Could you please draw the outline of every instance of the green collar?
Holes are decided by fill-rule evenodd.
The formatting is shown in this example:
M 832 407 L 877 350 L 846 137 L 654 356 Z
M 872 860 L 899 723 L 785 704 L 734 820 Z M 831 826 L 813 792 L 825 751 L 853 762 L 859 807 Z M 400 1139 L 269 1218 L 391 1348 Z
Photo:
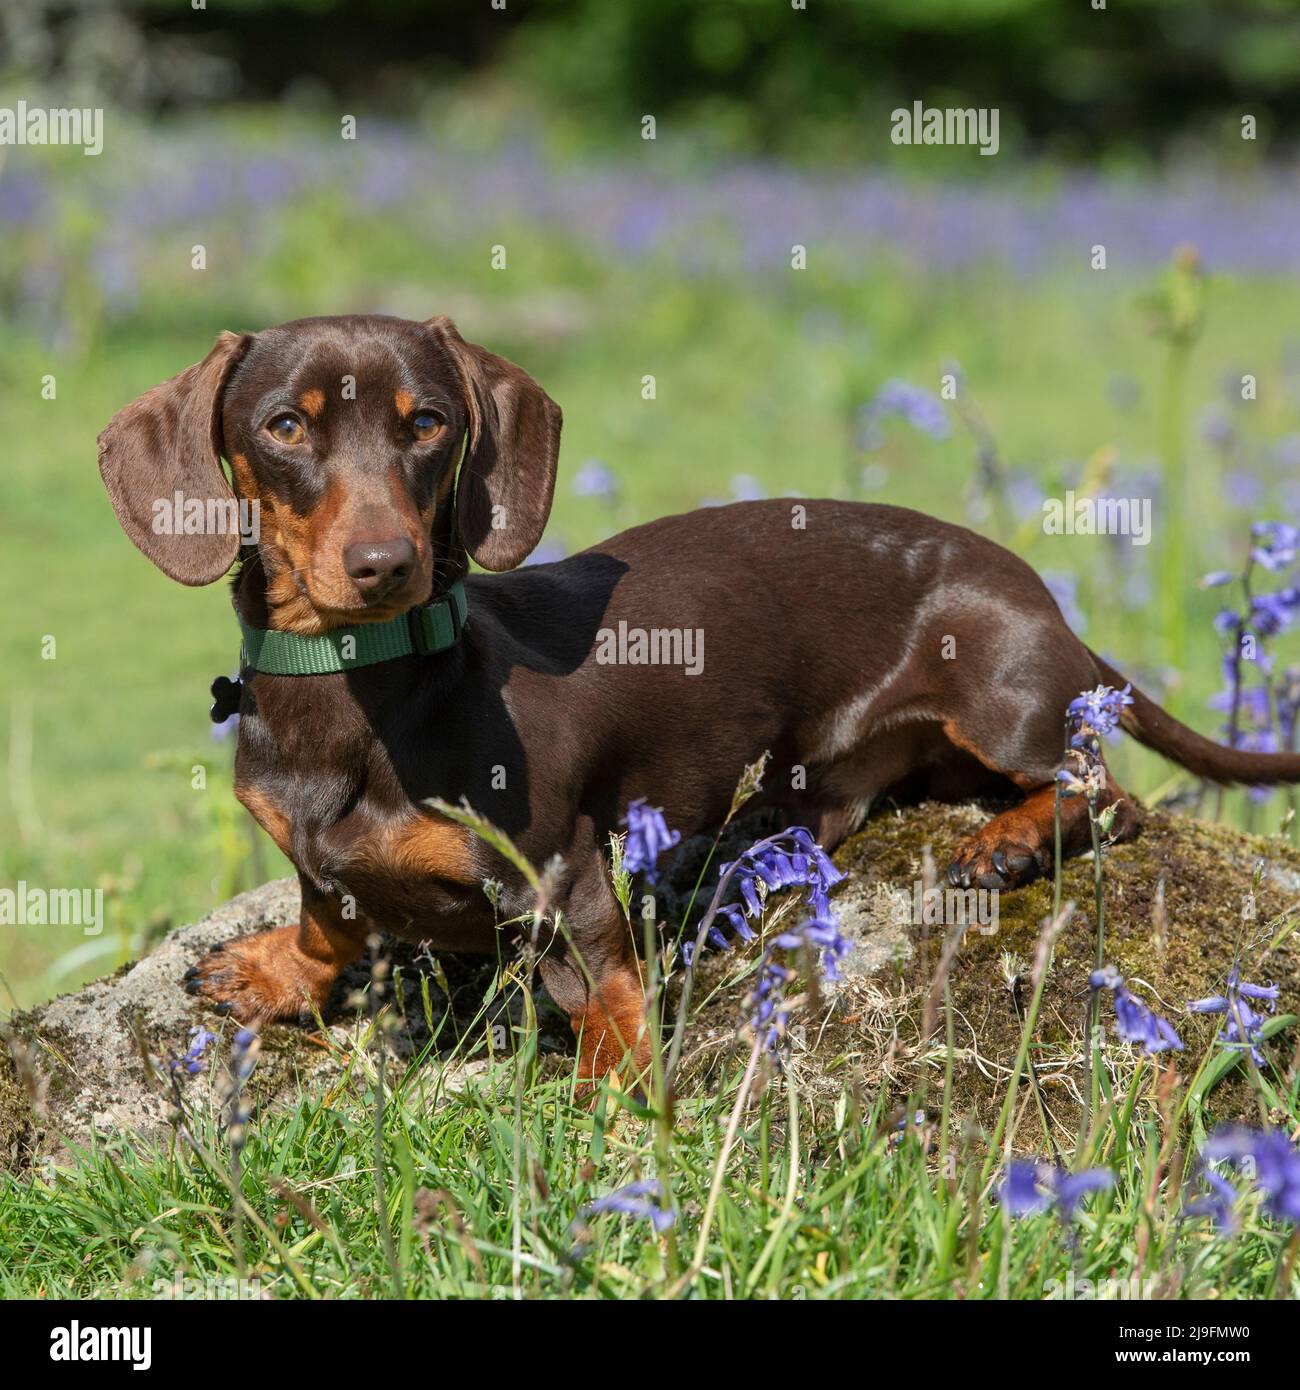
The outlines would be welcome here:
M 428 655 L 455 646 L 467 619 L 467 601 L 462 581 L 457 581 L 441 600 L 412 609 L 386 622 L 345 626 L 315 637 L 251 627 L 240 617 L 243 640 L 241 665 L 259 672 L 275 675 L 316 675 L 348 671 L 413 654 Z

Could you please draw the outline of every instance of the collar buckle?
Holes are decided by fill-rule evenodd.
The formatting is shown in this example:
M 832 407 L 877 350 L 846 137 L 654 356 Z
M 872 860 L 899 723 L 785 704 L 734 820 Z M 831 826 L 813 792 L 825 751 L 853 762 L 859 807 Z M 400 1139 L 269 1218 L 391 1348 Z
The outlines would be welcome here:
M 433 620 L 432 605 L 423 605 L 408 611 L 407 618 L 412 651 L 421 656 L 429 655 L 437 650 L 432 630 Z

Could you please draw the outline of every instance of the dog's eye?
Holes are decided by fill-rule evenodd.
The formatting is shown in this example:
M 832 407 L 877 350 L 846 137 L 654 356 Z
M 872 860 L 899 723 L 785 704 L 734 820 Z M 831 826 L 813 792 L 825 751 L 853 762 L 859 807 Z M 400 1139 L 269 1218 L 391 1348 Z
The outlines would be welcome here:
M 301 422 L 293 415 L 283 415 L 272 420 L 266 427 L 268 432 L 280 443 L 287 446 L 297 445 L 305 440 L 306 432 Z
M 412 418 L 411 427 L 415 439 L 420 442 L 426 442 L 434 438 L 442 427 L 441 418 L 431 412 L 423 411 L 418 413 Z

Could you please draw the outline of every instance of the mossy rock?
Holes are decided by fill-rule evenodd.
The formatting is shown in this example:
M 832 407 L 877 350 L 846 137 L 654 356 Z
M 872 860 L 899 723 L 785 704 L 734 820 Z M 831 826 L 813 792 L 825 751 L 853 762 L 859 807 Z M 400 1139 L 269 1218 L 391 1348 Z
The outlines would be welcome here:
M 1235 958 L 1241 959 L 1242 978 L 1281 985 L 1281 1010 L 1300 1005 L 1300 932 L 1267 949 L 1300 915 L 1300 850 L 1280 839 L 1244 835 L 1224 826 L 1150 811 L 1138 839 L 1103 850 L 1103 899 L 1106 922 L 1105 960 L 1119 968 L 1132 992 L 1179 1031 L 1187 1050 L 1161 1056 L 1188 1077 L 1220 1028 L 1221 1017 L 1186 1013 L 1186 1002 L 1220 992 Z M 854 948 L 834 996 L 805 1011 L 791 1050 L 796 1079 L 807 1094 L 834 1094 L 851 1077 L 867 1099 L 881 1092 L 898 1104 L 926 1089 L 928 1108 L 937 1110 L 943 1095 L 946 1016 L 940 1001 L 930 1038 L 921 1037 L 922 1019 L 948 928 L 938 923 L 925 929 L 908 920 L 928 849 L 940 878 L 957 844 L 989 818 L 988 808 L 930 804 L 878 814 L 834 856 L 849 877 L 836 896 L 843 928 Z M 951 1114 L 989 1129 L 997 1118 L 1021 1036 L 1020 1013 L 1032 994 L 1030 975 L 1040 934 L 1052 915 L 1054 886 L 1048 879 L 999 896 L 996 930 L 967 927 L 948 976 L 956 1046 Z M 1094 866 L 1092 855 L 1066 862 L 1061 889 L 1075 910 L 1057 939 L 1031 1053 L 1057 1141 L 1073 1142 L 1088 1074 L 1083 1040 L 1096 941 Z M 743 977 L 760 953 L 717 953 L 702 969 L 695 996 L 709 999 L 692 1029 L 686 1069 L 697 1083 L 710 1073 L 710 1061 L 734 1053 Z M 1206 1100 L 1206 1122 L 1259 1119 L 1258 1099 L 1242 1064 L 1238 1065 Z M 1111 998 L 1103 992 L 1104 1064 L 1123 1087 L 1141 1053 L 1115 1039 Z M 1295 1049 L 1295 1030 L 1286 1029 L 1263 1045 L 1285 1073 Z M 1016 1147 L 1037 1151 L 1043 1138 L 1033 1106 L 1016 1130 Z
M 297 884 L 283 879 L 232 900 L 201 922 L 174 932 L 142 961 L 84 989 L 7 1020 L 11 1057 L 0 1059 L 0 1166 L 15 1170 L 33 1161 L 65 1161 L 78 1144 L 164 1138 L 170 1129 L 167 1060 L 185 1053 L 190 1028 L 219 1022 L 180 987 L 185 969 L 221 939 L 297 919 Z M 1236 954 L 1248 979 L 1271 979 L 1282 987 L 1282 1009 L 1300 1003 L 1300 941 L 1292 938 L 1266 953 L 1267 944 L 1300 909 L 1300 852 L 1281 840 L 1248 836 L 1203 822 L 1153 811 L 1139 840 L 1103 853 L 1108 958 L 1150 1006 L 1174 1023 L 1188 1046 L 1178 1063 L 1186 1075 L 1218 1029 L 1218 1018 L 1185 1014 L 1185 1001 L 1219 991 Z M 945 927 L 918 928 L 901 914 L 922 874 L 927 847 L 941 870 L 955 845 L 989 816 L 986 808 L 929 804 L 879 813 L 835 857 L 848 876 L 836 895 L 844 931 L 853 946 L 842 981 L 828 997 L 811 999 L 797 1016 L 791 1064 L 805 1094 L 834 1096 L 844 1084 L 900 1102 L 927 1084 L 929 1106 L 937 1107 L 943 1085 L 943 1009 L 931 1039 L 919 1034 Z M 953 1113 L 990 1126 L 1002 1099 L 1021 1031 L 1007 975 L 1021 975 L 1025 1000 L 1038 936 L 1052 906 L 1052 884 L 1042 882 L 1000 897 L 996 931 L 967 930 L 948 976 L 956 1042 Z M 1076 910 L 1057 943 L 1032 1052 L 1049 1113 L 1068 1139 L 1087 1080 L 1082 1035 L 1094 949 L 1093 865 L 1090 858 L 1067 863 L 1063 891 Z M 442 957 L 434 973 L 407 948 L 392 948 L 401 1023 L 385 1043 L 404 1062 L 430 1051 L 430 1027 L 443 1029 L 440 1043 L 476 1028 L 450 1066 L 433 1057 L 421 1068 L 440 1088 L 457 1087 L 483 1065 L 481 1003 L 494 966 L 471 958 Z M 346 1001 L 368 978 L 364 961 L 341 984 L 325 1029 L 266 1028 L 252 1098 L 263 1106 L 290 1102 L 303 1090 L 334 1095 L 359 1083 L 349 1062 L 364 1025 Z M 743 1043 L 744 994 L 760 948 L 704 955 L 697 971 L 678 1091 L 715 1086 Z M 682 846 L 660 895 L 660 914 L 670 918 L 688 900 L 704 858 L 700 846 Z M 1240 1066 L 1209 1098 L 1213 1118 L 1258 1117 L 1257 1103 Z M 541 1047 L 555 1053 L 571 1046 L 565 1019 L 543 1006 Z M 1106 1065 L 1121 1074 L 1138 1060 L 1130 1048 L 1109 1041 Z M 1286 1030 L 1265 1045 L 1286 1069 L 1295 1038 Z M 1016 1132 L 1017 1147 L 1035 1148 L 1042 1142 L 1032 1113 Z

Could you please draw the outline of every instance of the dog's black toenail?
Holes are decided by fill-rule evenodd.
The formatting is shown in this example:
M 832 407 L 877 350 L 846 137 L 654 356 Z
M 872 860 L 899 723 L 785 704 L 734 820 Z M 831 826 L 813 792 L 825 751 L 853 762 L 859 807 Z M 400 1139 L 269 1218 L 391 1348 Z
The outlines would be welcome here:
M 1000 850 L 995 850 L 991 856 L 991 862 L 997 873 L 1005 879 L 1009 879 L 1011 875 L 1004 852 Z
M 960 868 L 957 862 L 953 861 L 948 867 L 946 873 L 946 877 L 951 885 L 957 886 L 959 882 L 960 872 Z
M 215 1006 L 215 1011 L 220 1014 L 224 1015 L 228 1015 L 232 1012 L 233 1006 L 229 1001 L 219 1001 Z

